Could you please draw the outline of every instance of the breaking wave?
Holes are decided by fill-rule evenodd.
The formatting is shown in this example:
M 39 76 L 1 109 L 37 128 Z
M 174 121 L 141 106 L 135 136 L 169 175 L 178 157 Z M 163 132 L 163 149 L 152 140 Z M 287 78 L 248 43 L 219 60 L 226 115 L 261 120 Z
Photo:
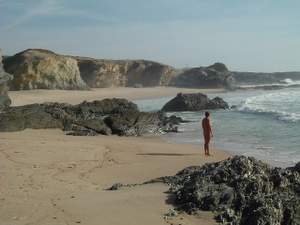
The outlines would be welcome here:
M 300 121 L 300 90 L 295 90 L 293 91 L 287 91 L 283 92 L 266 94 L 247 98 L 247 99 L 242 102 L 237 108 L 240 112 L 257 113 L 262 114 L 269 115 L 283 121 L 292 122 L 296 122 Z
M 283 88 L 292 87 L 296 87 L 300 86 L 300 80 L 293 80 L 289 78 L 286 78 L 277 83 L 263 84 L 258 84 L 244 85 L 240 85 L 239 88 L 244 89 L 260 89 Z

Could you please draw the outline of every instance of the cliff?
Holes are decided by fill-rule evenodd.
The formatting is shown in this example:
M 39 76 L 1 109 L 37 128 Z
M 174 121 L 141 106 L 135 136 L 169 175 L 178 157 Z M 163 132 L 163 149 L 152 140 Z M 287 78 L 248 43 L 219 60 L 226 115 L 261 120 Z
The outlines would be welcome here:
M 47 50 L 37 49 L 28 49 L 13 56 L 5 58 L 4 63 L 4 67 L 7 72 L 14 74 L 14 79 L 10 83 L 10 88 L 13 90 L 44 89 L 86 89 L 88 88 L 81 78 L 78 66 L 77 61 L 69 57 L 62 56 L 55 53 Z
M 89 58 L 81 57 L 74 57 L 78 62 L 79 67 L 82 79 L 87 83 L 87 85 L 94 88 L 99 87 L 142 87 L 161 86 L 167 86 L 174 75 L 175 70 L 171 67 L 166 65 L 155 62 L 143 60 L 106 60 Z
M 6 71 L 15 75 L 13 80 L 9 83 L 11 90 L 42 89 L 86 89 L 89 87 L 93 88 L 116 87 L 143 87 L 166 86 L 189 87 L 220 88 L 232 88 L 234 85 L 234 80 L 225 65 L 221 63 L 217 63 L 207 67 L 199 67 L 183 70 L 178 70 L 170 66 L 156 62 L 144 60 L 109 60 L 97 59 L 85 57 L 60 55 L 50 51 L 41 49 L 28 49 L 13 56 L 4 58 L 4 67 Z
M 2 65 L 2 55 L 0 50 L 0 110 L 1 110 L 6 107 L 10 105 L 11 103 L 11 101 L 9 97 L 8 96 L 8 84 L 7 86 L 8 81 L 12 79 L 12 75 L 9 74 L 4 71 Z

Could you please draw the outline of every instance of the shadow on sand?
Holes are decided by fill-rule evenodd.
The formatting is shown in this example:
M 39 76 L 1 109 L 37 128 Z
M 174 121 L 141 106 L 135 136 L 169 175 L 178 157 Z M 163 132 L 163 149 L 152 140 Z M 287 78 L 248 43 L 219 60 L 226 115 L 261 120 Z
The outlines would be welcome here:
M 136 155 L 151 156 L 185 156 L 198 155 L 196 154 L 188 154 L 172 153 L 139 153 Z

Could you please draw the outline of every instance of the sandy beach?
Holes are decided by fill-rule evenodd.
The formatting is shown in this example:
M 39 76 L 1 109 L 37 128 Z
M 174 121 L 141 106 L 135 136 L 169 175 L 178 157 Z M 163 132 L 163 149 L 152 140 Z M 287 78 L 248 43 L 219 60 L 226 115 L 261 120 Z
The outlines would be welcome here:
M 160 97 L 176 96 L 176 94 L 180 92 L 185 93 L 210 93 L 223 92 L 225 89 L 196 89 L 165 87 L 153 87 L 149 88 L 104 88 L 92 89 L 88 91 L 82 90 L 83 91 L 73 90 L 36 90 L 14 91 L 10 91 L 9 94 L 12 101 L 12 105 L 16 106 L 21 105 L 34 103 L 53 102 L 66 102 L 72 104 L 77 104 L 83 101 L 88 101 L 99 100 L 105 98 L 125 98 L 130 100 L 145 99 L 159 98 Z
M 140 225 L 159 225 L 172 224 L 176 225 L 215 224 L 212 213 L 202 212 L 197 217 L 182 214 L 171 220 L 164 219 L 164 214 L 173 208 L 166 193 L 168 186 L 161 184 L 151 184 L 126 188 L 116 191 L 105 190 L 115 183 L 133 184 L 140 183 L 162 176 L 173 175 L 180 170 L 188 166 L 201 165 L 207 162 L 220 161 L 229 155 L 214 148 L 212 157 L 205 157 L 202 150 L 202 146 L 197 146 L 167 143 L 158 137 L 124 137 L 110 136 L 80 137 L 66 136 L 62 131 L 54 129 L 52 130 L 27 130 L 19 132 L 5 133 L 0 133 L 0 162 L 1 171 L 0 178 L 1 182 L 0 193 L 0 224 L 7 225 L 81 224 L 92 225 Z M 141 89 L 129 88 L 121 88 L 119 89 L 98 89 L 90 91 L 49 91 L 43 90 L 11 92 L 12 101 L 14 105 L 52 101 L 66 102 L 75 104 L 85 100 L 91 100 L 115 97 L 122 97 L 130 99 L 140 99 L 174 95 L 178 92 L 208 92 L 198 89 L 158 88 L 145 88 Z

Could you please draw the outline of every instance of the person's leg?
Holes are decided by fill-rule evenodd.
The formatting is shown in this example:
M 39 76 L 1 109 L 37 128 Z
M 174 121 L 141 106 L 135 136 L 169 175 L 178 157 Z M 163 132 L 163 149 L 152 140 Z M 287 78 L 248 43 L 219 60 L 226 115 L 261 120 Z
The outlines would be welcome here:
M 209 153 L 208 143 L 205 143 L 205 155 L 208 155 Z
M 209 156 L 210 155 L 209 150 L 210 136 L 206 136 L 205 139 L 205 148 L 206 150 L 205 151 L 207 156 Z
M 209 141 L 207 144 L 207 155 L 210 156 L 209 147 Z
M 207 149 L 206 142 L 207 144 L 206 140 L 206 136 L 204 135 L 203 134 L 204 142 L 204 146 L 203 144 L 204 148 L 204 152 L 206 156 L 207 154 Z

